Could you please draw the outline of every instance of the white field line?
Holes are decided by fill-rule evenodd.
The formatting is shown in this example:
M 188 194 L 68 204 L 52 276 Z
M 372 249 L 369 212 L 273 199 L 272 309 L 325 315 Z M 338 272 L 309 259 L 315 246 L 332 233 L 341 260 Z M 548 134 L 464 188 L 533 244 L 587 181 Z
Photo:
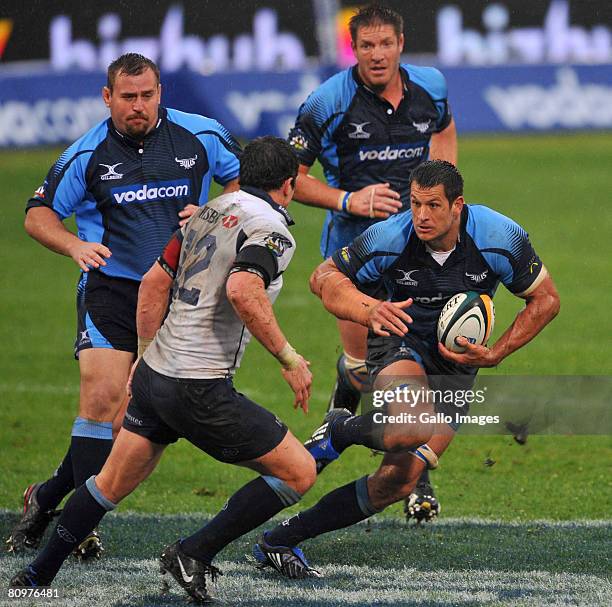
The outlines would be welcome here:
M 524 605 L 554 606 L 558 605 L 603 606 L 612 603 L 612 583 L 597 576 L 537 571 L 504 572 L 485 570 L 458 570 L 425 572 L 406 567 L 392 569 L 361 566 L 329 566 L 321 568 L 324 578 L 316 580 L 288 581 L 272 572 L 260 572 L 247 563 L 220 562 L 219 566 L 224 574 L 210 590 L 224 605 L 263 606 L 301 606 L 350 605 L 354 606 L 377 605 L 471 605 L 516 607 Z M 183 591 L 172 581 L 170 596 L 161 596 L 157 561 L 152 559 L 132 561 L 121 559 L 106 559 L 86 567 L 69 562 L 55 579 L 54 586 L 62 589 L 64 598 L 48 602 L 37 600 L 34 605 L 47 604 L 70 607 L 84 605 L 147 605 L 154 606 L 182 604 Z M 6 585 L 10 574 L 26 562 L 21 558 L 0 557 L 0 605 L 12 606 L 28 604 L 28 602 L 7 600 Z

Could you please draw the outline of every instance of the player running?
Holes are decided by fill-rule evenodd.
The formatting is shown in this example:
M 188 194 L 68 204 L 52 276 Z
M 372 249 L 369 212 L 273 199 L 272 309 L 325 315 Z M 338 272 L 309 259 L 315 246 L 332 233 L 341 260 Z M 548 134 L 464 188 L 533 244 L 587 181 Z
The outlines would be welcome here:
M 404 44 L 403 17 L 389 8 L 373 5 L 361 9 L 350 21 L 350 33 L 357 64 L 327 80 L 309 96 L 300 109 L 295 125 L 289 135 L 289 141 L 298 154 L 300 166 L 295 199 L 302 203 L 328 209 L 321 238 L 321 253 L 324 259 L 348 244 L 374 223 L 409 208 L 409 184 L 411 171 L 429 157 L 457 163 L 457 147 L 456 130 L 447 99 L 447 86 L 443 76 L 437 69 L 399 63 Z M 338 319 L 337 323 L 344 350 L 337 363 L 337 380 L 330 401 L 330 408 L 343 407 L 355 412 L 359 404 L 361 393 L 369 388 L 366 366 L 366 328 L 348 319 Z M 412 503 L 427 501 L 432 508 L 421 510 L 418 515 L 435 516 L 438 506 L 425 471 L 415 495 L 411 496 Z M 326 184 L 307 174 L 317 158 L 323 165 Z
M 52 251 L 71 257 L 82 271 L 77 289 L 78 330 L 74 348 L 80 371 L 79 413 L 73 424 L 69 449 L 53 476 L 44 482 L 31 484 L 24 493 L 24 514 L 7 541 L 9 552 L 37 547 L 62 498 L 100 470 L 112 447 L 114 419 L 116 432 L 125 412 L 125 385 L 137 350 L 136 305 L 139 283 L 177 227 L 206 202 L 213 177 L 227 192 L 237 189 L 239 148 L 227 130 L 215 120 L 159 106 L 161 91 L 159 67 L 144 56 L 128 52 L 110 64 L 102 95 L 111 117 L 95 126 L 66 150 L 50 170 L 45 181 L 28 202 L 25 226 L 28 234 Z M 74 553 L 81 558 L 99 557 L 103 548 L 98 534 L 93 532 Z M 61 222 L 74 214 L 79 234 L 72 234 Z
M 298 162 L 286 141 L 266 136 L 247 145 L 241 159 L 241 191 L 218 197 L 197 212 L 170 241 L 158 261 L 144 276 L 139 292 L 137 319 L 140 352 L 147 349 L 134 367 L 131 388 L 132 397 L 120 432 L 102 472 L 89 478 L 69 500 L 47 545 L 33 562 L 10 581 L 13 586 L 38 586 L 50 584 L 70 551 L 97 525 L 101 518 L 151 474 L 167 445 L 183 437 L 219 461 L 248 467 L 262 474 L 235 493 L 215 518 L 196 533 L 165 548 L 160 559 L 162 572 L 169 572 L 194 600 L 205 602 L 210 599 L 205 578 L 219 574 L 211 561 L 224 546 L 299 500 L 316 480 L 315 461 L 277 417 L 236 391 L 231 383 L 251 334 L 279 360 L 283 376 L 295 394 L 295 406 L 307 411 L 312 377 L 307 362 L 288 343 L 276 321 L 271 305 L 282 287 L 282 278 L 295 250 L 295 242 L 287 227 L 293 223 L 286 209 L 293 195 Z M 171 286 L 173 294 L 169 314 L 163 322 Z
M 559 312 L 559 298 L 552 280 L 529 241 L 527 233 L 512 220 L 484 206 L 464 204 L 462 176 L 452 164 L 442 161 L 428 161 L 415 168 L 411 177 L 411 213 L 400 214 L 374 226 L 320 265 L 311 278 L 311 287 L 327 309 L 338 318 L 357 322 L 368 329 L 368 365 L 375 391 L 406 387 L 412 395 L 428 390 L 469 390 L 480 367 L 493 367 L 534 338 Z M 296 574 L 295 560 L 304 558 L 297 546 L 304 540 L 362 521 L 410 494 L 424 468 L 434 468 L 451 441 L 459 425 L 422 421 L 419 414 L 445 413 L 455 420 L 455 412 L 468 413 L 452 404 L 422 401 L 413 407 L 410 402 L 398 398 L 359 417 L 344 409 L 333 409 L 306 445 L 316 460 L 319 471 L 339 457 L 346 448 L 355 444 L 386 452 L 378 470 L 329 493 L 316 504 L 265 533 L 253 552 L 262 566 L 270 566 L 289 577 L 309 576 L 310 568 L 305 560 Z M 527 303 L 494 346 L 472 345 L 463 337 L 458 342 L 467 348 L 464 354 L 453 353 L 437 342 L 436 329 L 441 308 L 456 293 L 469 290 L 493 296 L 500 282 L 512 293 Z M 415 414 L 416 422 L 392 423 L 389 417 L 410 413 Z M 293 556 L 292 568 L 283 566 L 289 555 Z M 379 299 L 366 294 L 381 293 Z

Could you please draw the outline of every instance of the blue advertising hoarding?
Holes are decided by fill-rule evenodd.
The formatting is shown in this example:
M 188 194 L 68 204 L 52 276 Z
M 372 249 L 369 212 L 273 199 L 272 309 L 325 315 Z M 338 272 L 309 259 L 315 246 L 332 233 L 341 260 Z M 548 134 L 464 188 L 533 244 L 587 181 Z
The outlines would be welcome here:
M 460 133 L 612 129 L 612 64 L 591 66 L 571 66 L 555 65 L 471 68 L 451 68 L 443 70 L 449 85 L 449 99 Z M 283 73 L 230 73 L 204 76 L 187 70 L 169 74 L 163 79 L 163 103 L 171 107 L 215 117 L 236 136 L 249 139 L 267 133 L 285 136 L 301 104 L 309 93 L 334 72 L 330 67 Z M 0 74 L 0 148 L 70 143 L 94 124 L 109 115 L 100 97 L 105 78 L 103 73 L 77 72 L 69 75 L 53 73 L 28 74 L 10 73 Z

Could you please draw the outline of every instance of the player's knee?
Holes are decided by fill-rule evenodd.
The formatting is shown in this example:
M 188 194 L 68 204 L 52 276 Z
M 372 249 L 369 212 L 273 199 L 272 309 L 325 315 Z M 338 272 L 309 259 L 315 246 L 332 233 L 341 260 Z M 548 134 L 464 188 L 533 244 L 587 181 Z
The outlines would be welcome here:
M 292 467 L 293 474 L 291 480 L 287 482 L 301 495 L 304 495 L 315 483 L 317 476 L 315 460 L 308 453 L 308 457 L 303 458 L 298 465 Z
M 113 386 L 105 385 L 101 377 L 95 381 L 81 382 L 80 413 L 81 416 L 95 421 L 113 421 L 116 414 L 124 399 L 124 392 Z

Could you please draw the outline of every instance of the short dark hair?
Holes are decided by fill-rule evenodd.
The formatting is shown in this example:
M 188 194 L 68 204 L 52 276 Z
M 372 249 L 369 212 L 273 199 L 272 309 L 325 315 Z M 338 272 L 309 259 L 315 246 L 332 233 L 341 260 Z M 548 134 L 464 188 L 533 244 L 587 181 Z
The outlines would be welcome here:
M 457 198 L 463 195 L 464 180 L 461 174 L 455 165 L 445 160 L 432 160 L 423 162 L 412 171 L 410 178 L 410 184 L 415 183 L 424 188 L 431 188 L 439 185 L 443 185 L 445 194 L 450 204 Z
M 120 56 L 109 65 L 107 72 L 107 87 L 112 91 L 117 75 L 121 73 L 132 76 L 139 75 L 143 73 L 146 69 L 150 69 L 154 72 L 158 85 L 160 81 L 160 71 L 158 67 L 153 61 L 142 55 L 137 53 L 127 53 Z
M 378 4 L 373 4 L 362 8 L 352 16 L 349 22 L 349 28 L 352 41 L 356 44 L 358 28 L 379 25 L 392 25 L 399 40 L 404 28 L 403 18 L 400 14 L 388 7 Z
M 265 136 L 254 139 L 246 146 L 240 157 L 240 185 L 255 187 L 268 192 L 279 189 L 288 178 L 296 179 L 298 171 L 298 160 L 296 154 L 286 140 L 272 136 Z

